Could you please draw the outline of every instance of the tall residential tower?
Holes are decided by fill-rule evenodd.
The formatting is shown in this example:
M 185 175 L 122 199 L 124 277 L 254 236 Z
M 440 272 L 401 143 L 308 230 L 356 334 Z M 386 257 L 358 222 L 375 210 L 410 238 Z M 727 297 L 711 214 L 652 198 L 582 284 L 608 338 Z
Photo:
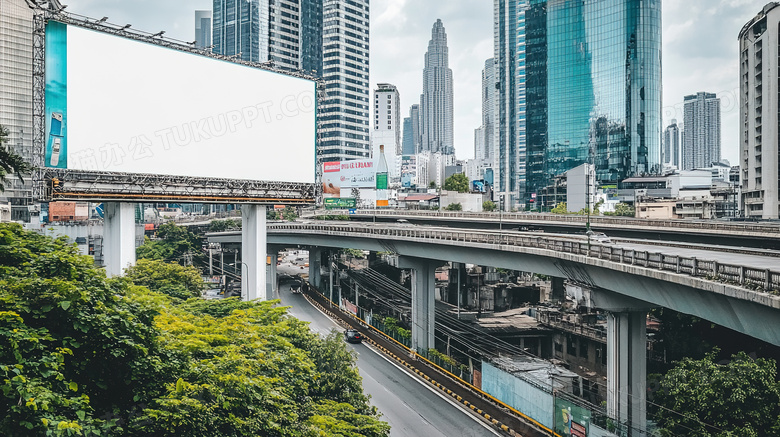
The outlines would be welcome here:
M 689 170 L 699 168 L 708 168 L 721 160 L 721 118 L 720 101 L 714 93 L 701 92 L 684 97 L 684 125 L 682 155 L 682 170 Z
M 765 6 L 761 12 L 743 27 L 739 35 L 740 57 L 740 161 L 743 215 L 747 217 L 753 217 L 763 219 L 780 219 L 780 150 L 778 146 L 780 139 L 778 128 L 780 121 L 780 98 L 772 84 L 777 84 L 780 77 L 778 70 L 780 27 L 780 2 L 771 2 Z
M 370 154 L 369 145 L 369 116 L 370 112 L 369 81 L 369 0 L 324 0 L 323 9 L 323 77 L 325 84 L 326 97 L 318 112 L 322 133 L 320 148 L 323 160 L 328 161 L 336 161 L 368 158 Z

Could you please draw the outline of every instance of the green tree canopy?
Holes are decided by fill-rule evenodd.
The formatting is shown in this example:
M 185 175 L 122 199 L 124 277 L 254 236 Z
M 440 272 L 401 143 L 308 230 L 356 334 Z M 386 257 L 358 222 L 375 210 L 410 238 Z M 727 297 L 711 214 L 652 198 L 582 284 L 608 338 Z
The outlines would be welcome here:
M 145 286 L 151 290 L 165 294 L 178 299 L 186 299 L 194 297 L 200 297 L 205 285 L 199 271 L 193 267 L 184 267 L 176 263 L 167 263 L 161 260 L 139 259 L 135 265 L 126 269 L 126 277 L 137 285 Z
M 156 233 L 157 239 L 153 240 L 146 238 L 144 244 L 137 248 L 136 253 L 138 259 L 144 259 L 161 260 L 167 262 L 177 262 L 183 264 L 188 259 L 198 261 L 202 261 L 205 256 L 201 247 L 202 245 L 201 238 L 197 235 L 190 231 L 187 227 L 179 226 L 174 223 L 167 223 L 159 226 Z
M 462 205 L 459 203 L 452 203 L 446 206 L 445 209 L 445 210 L 450 211 L 462 211 Z
M 496 206 L 497 207 L 495 203 L 491 201 L 484 201 L 483 204 L 483 211 L 487 212 L 491 212 L 496 210 Z
M 659 407 L 655 416 L 663 436 L 718 437 L 752 437 L 780 435 L 780 384 L 778 384 L 776 364 L 773 360 L 753 359 L 744 353 L 735 354 L 727 364 L 715 363 L 717 350 L 699 361 L 687 358 L 680 362 L 662 378 L 653 400 Z
M 557 214 L 568 214 L 568 210 L 566 202 L 559 202 L 551 211 L 552 213 Z
M 461 173 L 456 173 L 446 179 L 444 185 L 444 189 L 448 191 L 456 191 L 460 193 L 465 193 L 469 192 L 469 183 L 468 179 L 465 174 Z
M 23 175 L 30 173 L 34 168 L 20 156 L 14 152 L 8 143 L 9 131 L 4 126 L 0 126 L 0 192 L 4 191 L 8 175 L 16 175 L 23 182 Z
M 204 437 L 239 436 L 388 436 L 389 430 L 363 393 L 360 376 L 354 367 L 355 357 L 335 333 L 325 338 L 310 331 L 307 324 L 289 316 L 277 302 L 243 302 L 237 299 L 177 301 L 131 282 L 158 284 L 140 273 L 153 263 L 144 263 L 127 278 L 106 278 L 104 271 L 93 266 L 92 258 L 80 255 L 74 244 L 22 230 L 18 224 L 0 225 L 0 412 L 0 435 L 17 436 L 200 436 Z M 187 269 L 165 266 L 180 275 L 169 282 L 187 284 Z
M 620 202 L 616 206 L 614 215 L 619 216 L 631 217 L 635 217 L 635 208 L 625 203 Z
M 234 229 L 239 229 L 242 227 L 242 223 L 241 219 L 225 219 L 223 220 L 213 220 L 209 225 L 209 231 L 214 232 L 221 232 Z

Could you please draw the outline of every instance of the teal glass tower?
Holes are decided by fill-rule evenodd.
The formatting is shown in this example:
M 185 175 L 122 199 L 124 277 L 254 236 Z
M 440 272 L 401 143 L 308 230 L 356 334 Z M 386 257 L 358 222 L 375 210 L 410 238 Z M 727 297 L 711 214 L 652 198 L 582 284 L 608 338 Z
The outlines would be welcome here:
M 515 0 L 517 25 L 510 29 L 497 25 L 496 34 L 515 31 L 516 50 L 514 62 L 503 62 L 515 84 L 502 86 L 514 95 L 515 117 L 508 120 L 517 133 L 511 138 L 500 138 L 499 153 L 505 157 L 509 173 L 517 171 L 517 182 L 506 185 L 518 187 L 518 204 L 527 203 L 538 191 L 552 183 L 554 177 L 587 162 L 594 164 L 599 183 L 612 184 L 631 176 L 660 173 L 661 169 L 661 0 Z M 495 0 L 496 7 L 511 13 L 504 0 Z M 508 56 L 497 50 L 497 56 Z M 512 136 L 512 128 L 504 131 Z

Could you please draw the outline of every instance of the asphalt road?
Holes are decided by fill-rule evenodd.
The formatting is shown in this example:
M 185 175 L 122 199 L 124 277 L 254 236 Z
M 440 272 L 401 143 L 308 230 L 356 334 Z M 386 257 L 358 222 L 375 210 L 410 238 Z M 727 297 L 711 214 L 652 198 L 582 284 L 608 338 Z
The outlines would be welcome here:
M 382 419 L 391 424 L 391 437 L 442 437 L 463 436 L 463 437 L 500 435 L 450 400 L 428 388 L 423 382 L 386 358 L 367 344 L 347 345 L 358 354 L 358 368 L 363 380 L 364 391 L 371 396 L 371 403 L 377 407 L 383 415 Z M 283 305 L 291 306 L 290 313 L 296 318 L 310 322 L 311 330 L 326 335 L 332 328 L 341 331 L 339 326 L 314 307 L 309 304 L 303 296 L 291 293 L 289 284 L 280 286 L 280 295 Z M 300 274 L 308 271 L 289 263 L 286 259 L 278 268 L 280 274 Z

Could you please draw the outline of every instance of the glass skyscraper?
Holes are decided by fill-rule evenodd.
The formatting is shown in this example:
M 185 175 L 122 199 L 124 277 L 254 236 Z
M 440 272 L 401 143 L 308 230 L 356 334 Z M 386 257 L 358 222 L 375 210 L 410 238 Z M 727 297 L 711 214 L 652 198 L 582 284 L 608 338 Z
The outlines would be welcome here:
M 364 159 L 370 157 L 369 142 L 369 0 L 323 0 L 323 75 L 326 96 L 318 111 L 321 129 L 321 141 L 320 148 L 323 161 L 338 161 L 354 159 Z
M 228 56 L 240 55 L 241 59 L 253 62 L 263 62 L 268 60 L 268 34 L 267 30 L 268 20 L 268 13 L 267 0 L 213 0 L 213 30 L 212 37 L 214 45 L 214 52 Z
M 497 18 L 508 16 L 496 23 L 496 53 L 501 80 L 499 153 L 500 157 L 499 178 L 510 181 L 500 186 L 500 190 L 515 186 L 519 195 L 518 204 L 525 203 L 544 187 L 550 185 L 554 177 L 587 162 L 595 164 L 597 178 L 602 183 L 615 183 L 632 175 L 653 174 L 661 171 L 661 0 L 515 0 L 511 2 L 495 0 Z M 508 51 L 515 37 L 515 61 Z M 514 171 L 518 182 L 511 183 Z
M 195 13 L 195 46 L 199 48 L 207 48 L 212 46 L 212 11 L 196 10 Z

